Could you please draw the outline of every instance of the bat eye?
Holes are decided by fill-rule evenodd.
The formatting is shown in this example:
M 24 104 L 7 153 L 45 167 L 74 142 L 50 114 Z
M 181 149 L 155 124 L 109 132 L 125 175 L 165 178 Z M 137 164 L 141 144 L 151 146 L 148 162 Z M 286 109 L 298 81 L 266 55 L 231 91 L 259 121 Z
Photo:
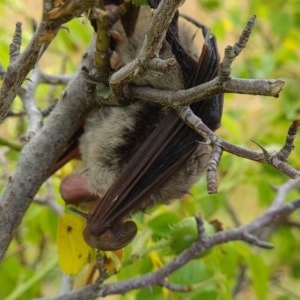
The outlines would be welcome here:
M 127 221 L 124 223 L 119 223 L 111 227 L 100 236 L 93 235 L 86 227 L 84 233 L 84 239 L 91 247 L 96 248 L 101 250 L 110 251 L 120 249 L 124 247 L 131 242 L 137 233 L 137 228 L 136 224 L 132 221 Z

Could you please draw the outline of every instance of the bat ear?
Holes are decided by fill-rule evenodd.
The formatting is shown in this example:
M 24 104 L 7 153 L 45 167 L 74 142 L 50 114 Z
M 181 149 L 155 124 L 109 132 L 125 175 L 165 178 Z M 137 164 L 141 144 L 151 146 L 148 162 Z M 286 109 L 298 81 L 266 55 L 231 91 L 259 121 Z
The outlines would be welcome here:
M 74 172 L 65 177 L 62 181 L 60 187 L 60 194 L 67 204 L 76 205 L 77 205 L 82 202 L 89 202 L 93 201 L 98 198 L 97 197 L 97 196 L 93 194 L 91 189 L 89 186 L 89 181 L 87 176 L 85 172 Z
M 95 248 L 106 251 L 111 251 L 120 249 L 124 247 L 128 244 L 133 240 L 137 233 L 137 228 L 136 224 L 132 221 L 127 221 L 124 223 L 119 223 L 110 228 L 102 234 L 98 236 L 94 235 L 89 231 L 88 227 L 85 228 L 83 235 L 86 242 L 89 245 L 93 248 Z

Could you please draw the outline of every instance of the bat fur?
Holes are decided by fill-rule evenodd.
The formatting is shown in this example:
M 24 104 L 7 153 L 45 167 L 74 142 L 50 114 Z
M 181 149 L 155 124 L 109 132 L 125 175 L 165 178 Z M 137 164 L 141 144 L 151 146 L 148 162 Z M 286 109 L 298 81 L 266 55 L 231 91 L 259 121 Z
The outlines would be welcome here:
M 172 110 L 160 106 L 142 102 L 134 102 L 124 107 L 107 106 L 99 108 L 88 120 L 84 129 L 84 133 L 80 139 L 80 149 L 83 165 L 82 169 L 70 175 L 62 182 L 61 193 L 66 202 L 72 203 L 90 201 L 93 205 L 92 213 L 89 215 L 85 232 L 85 238 L 91 246 L 105 250 L 119 249 L 129 243 L 135 235 L 136 227 L 129 221 L 125 222 L 133 213 L 139 210 L 143 211 L 157 203 L 168 203 L 171 199 L 179 198 L 188 191 L 191 186 L 206 169 L 210 153 L 210 146 L 200 143 L 203 139 L 182 123 Z M 208 56 L 211 61 L 206 67 L 208 71 L 199 70 L 201 76 L 194 82 L 187 82 L 182 60 L 175 55 L 177 62 L 167 73 L 153 72 L 134 81 L 134 85 L 151 86 L 158 89 L 179 90 L 211 79 L 215 76 L 218 63 L 218 57 Z M 114 50 L 121 64 L 125 65 L 136 58 L 151 23 L 152 11 L 148 6 L 142 6 L 133 34 L 128 36 L 120 24 L 116 24 L 114 30 L 118 30 L 121 37 Z M 181 21 L 178 26 L 178 31 L 169 34 L 175 43 L 164 41 L 160 53 L 160 58 L 165 59 L 174 57 L 174 47 L 179 47 L 182 52 L 197 65 L 199 51 L 194 40 L 196 28 L 192 29 Z M 192 106 L 197 114 L 207 120 L 206 124 L 214 130 L 219 127 L 222 110 L 222 95 L 213 100 L 208 99 L 207 103 Z M 216 49 L 204 48 L 209 54 L 216 55 Z M 115 242 L 110 241 L 115 238 Z

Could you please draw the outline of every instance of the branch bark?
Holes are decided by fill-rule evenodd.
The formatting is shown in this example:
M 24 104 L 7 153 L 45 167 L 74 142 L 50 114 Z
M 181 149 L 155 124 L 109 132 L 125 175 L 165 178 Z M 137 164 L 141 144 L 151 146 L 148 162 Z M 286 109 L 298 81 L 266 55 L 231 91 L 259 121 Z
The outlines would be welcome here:
M 33 69 L 35 65 L 55 37 L 62 24 L 79 15 L 85 10 L 93 6 L 94 1 L 89 0 L 81 1 L 80 0 L 77 6 L 72 7 L 68 12 L 68 14 L 56 16 L 49 15 L 49 13 L 54 10 L 52 0 L 44 0 L 43 5 L 43 10 L 42 19 L 38 27 L 28 45 L 24 51 L 20 54 L 20 48 L 22 36 L 21 35 L 21 24 L 17 22 L 15 35 L 10 48 L 10 63 L 4 76 L 3 83 L 0 92 L 0 122 L 2 122 L 7 114 L 12 103 L 18 93 L 20 88 L 29 72 Z M 64 8 L 60 8 L 60 12 L 64 12 Z M 78 1 L 68 1 L 71 2 L 78 2 Z
M 94 89 L 90 89 L 81 70 L 82 67 L 87 68 L 93 68 L 94 48 L 94 41 L 90 46 L 88 53 L 86 54 L 82 65 L 67 86 L 60 100 L 49 117 L 49 119 L 42 129 L 23 149 L 20 155 L 15 172 L 9 180 L 4 190 L 0 199 L 0 235 L 1 239 L 0 250 L 0 261 L 2 260 L 7 248 L 12 240 L 14 233 L 33 198 L 41 185 L 49 175 L 51 168 L 58 159 L 65 148 L 71 137 L 78 127 L 86 114 L 96 105 L 95 100 Z

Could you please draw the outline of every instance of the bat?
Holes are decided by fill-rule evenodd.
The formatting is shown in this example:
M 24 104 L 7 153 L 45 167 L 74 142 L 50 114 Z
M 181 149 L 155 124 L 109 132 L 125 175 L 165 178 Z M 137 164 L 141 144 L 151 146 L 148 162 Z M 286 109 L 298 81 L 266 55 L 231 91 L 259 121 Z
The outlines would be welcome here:
M 132 100 L 128 105 L 120 107 L 100 107 L 88 120 L 80 141 L 80 150 L 83 162 L 82 169 L 66 177 L 61 184 L 61 194 L 67 203 L 80 204 L 87 203 L 90 213 L 86 214 L 87 222 L 83 237 L 90 246 L 104 250 L 114 250 L 122 248 L 132 241 L 138 231 L 134 222 L 128 219 L 137 211 L 144 211 L 158 203 L 167 203 L 172 199 L 181 197 L 206 169 L 210 153 L 210 147 L 202 142 L 203 138 L 186 125 L 182 121 L 173 110 L 157 105 Z M 170 74 L 158 74 L 158 77 L 145 78 L 133 82 L 139 85 L 151 85 L 156 88 L 165 89 L 176 89 L 192 87 L 213 79 L 217 74 L 219 63 L 219 57 L 215 38 L 210 35 L 206 27 L 200 24 L 197 25 L 202 31 L 205 40 L 200 57 L 195 57 L 194 34 L 180 23 L 177 12 L 170 26 L 160 52 L 160 57 L 165 58 L 175 57 L 178 63 L 178 68 Z M 141 45 L 152 13 L 148 6 L 141 8 L 136 23 L 134 31 L 129 32 L 124 29 L 124 40 L 114 47 L 124 65 L 135 58 Z M 210 129 L 216 130 L 220 125 L 224 95 L 220 95 L 191 105 L 192 110 L 199 116 Z M 149 1 L 150 6 L 154 8 L 158 5 L 157 1 Z

